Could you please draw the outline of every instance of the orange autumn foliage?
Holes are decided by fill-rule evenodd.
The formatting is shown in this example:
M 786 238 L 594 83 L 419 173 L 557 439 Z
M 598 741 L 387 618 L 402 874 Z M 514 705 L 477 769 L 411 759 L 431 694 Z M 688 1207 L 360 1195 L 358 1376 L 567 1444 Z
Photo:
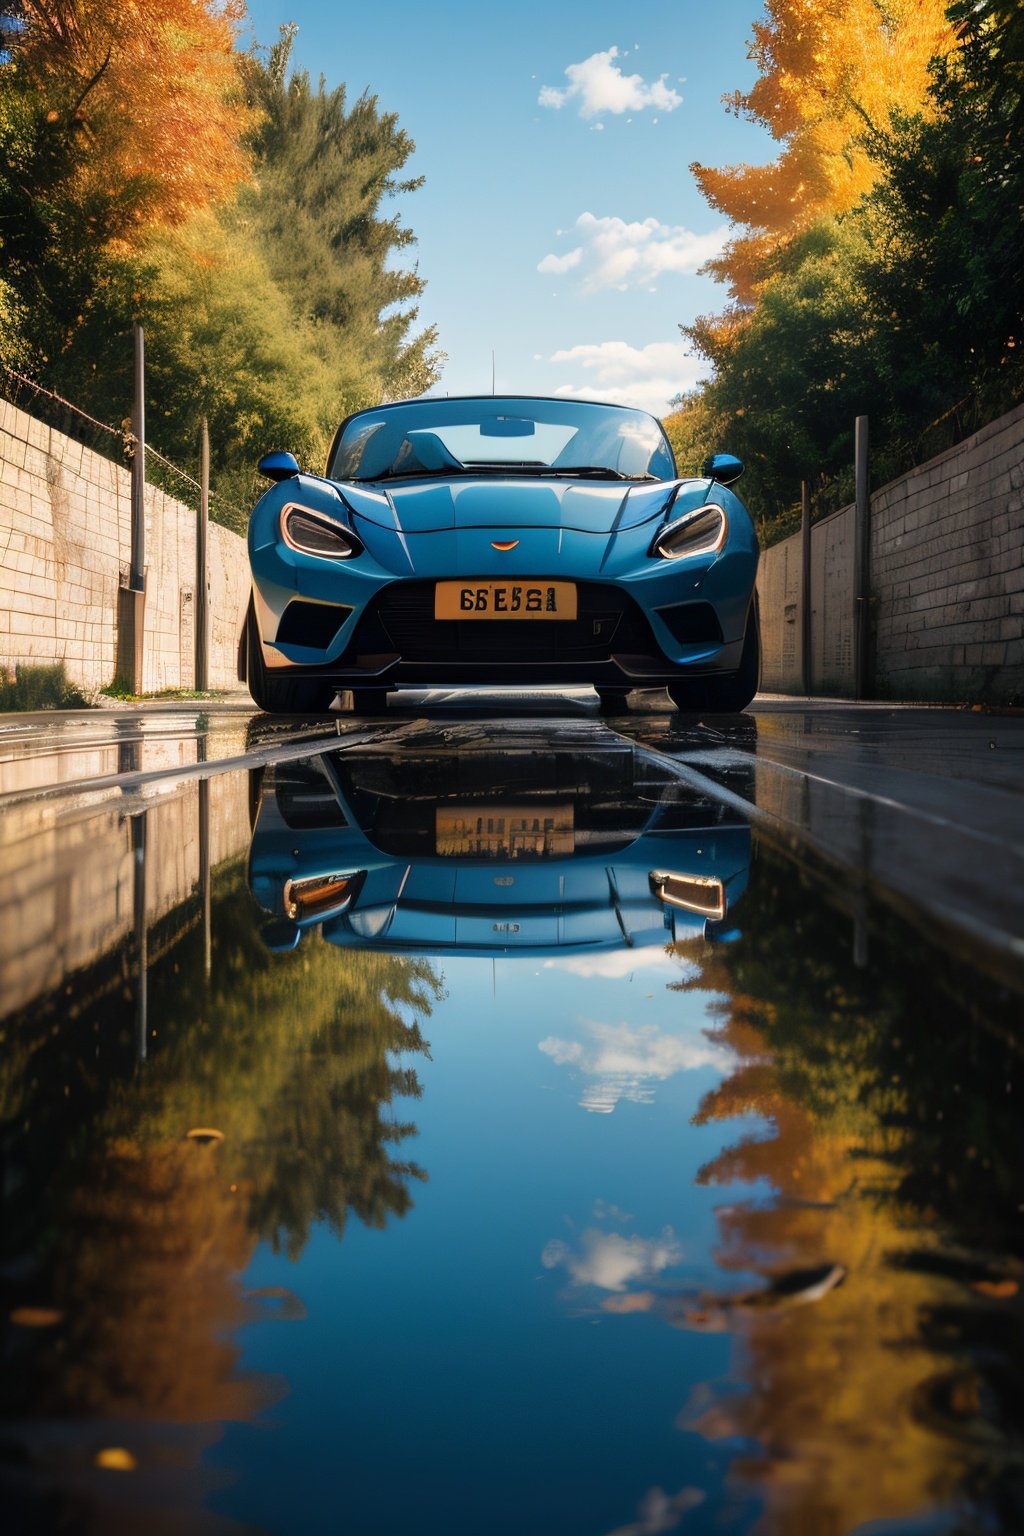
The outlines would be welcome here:
M 24 29 L 18 40 L 17 66 L 47 104 L 46 121 L 76 151 L 72 195 L 82 204 L 104 209 L 97 219 L 97 237 L 126 252 L 136 248 L 151 229 L 176 225 L 200 208 L 225 200 L 249 173 L 243 139 L 254 120 L 242 92 L 233 44 L 245 10 L 243 0 L 23 0 Z
M 744 229 L 710 267 L 743 305 L 752 302 L 770 256 L 819 218 L 848 211 L 871 186 L 878 172 L 857 140 L 869 123 L 884 128 L 893 110 L 932 115 L 928 93 L 930 59 L 947 54 L 956 42 L 943 0 L 793 0 L 766 0 L 767 21 L 755 24 L 751 52 L 761 75 L 749 93 L 737 92 L 726 101 L 733 111 L 763 125 L 783 146 L 778 158 L 764 166 L 738 165 L 716 169 L 696 164 L 690 167 L 710 204 Z

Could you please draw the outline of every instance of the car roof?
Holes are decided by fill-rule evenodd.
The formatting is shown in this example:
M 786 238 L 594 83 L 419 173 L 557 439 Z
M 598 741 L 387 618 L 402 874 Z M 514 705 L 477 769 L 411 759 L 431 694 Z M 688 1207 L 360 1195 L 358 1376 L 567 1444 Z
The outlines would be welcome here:
M 331 467 L 341 438 L 347 426 L 361 415 L 410 406 L 463 401 L 526 401 L 559 405 L 573 404 L 628 411 L 643 415 L 655 421 L 664 433 L 664 426 L 661 418 L 639 407 L 619 404 L 611 401 L 579 399 L 573 396 L 547 396 L 510 393 L 497 394 L 475 393 L 460 395 L 426 395 L 391 401 L 382 402 L 376 405 L 361 408 L 343 418 L 336 430 L 327 455 L 327 467 Z
M 387 401 L 352 412 L 343 419 L 339 431 L 349 422 L 361 415 L 408 406 L 465 401 L 527 401 L 560 405 L 579 405 L 631 411 L 648 416 L 660 423 L 660 418 L 642 408 L 606 400 L 583 399 L 573 396 L 547 396 L 510 393 L 492 394 L 488 392 L 459 395 L 426 395 L 391 401 Z

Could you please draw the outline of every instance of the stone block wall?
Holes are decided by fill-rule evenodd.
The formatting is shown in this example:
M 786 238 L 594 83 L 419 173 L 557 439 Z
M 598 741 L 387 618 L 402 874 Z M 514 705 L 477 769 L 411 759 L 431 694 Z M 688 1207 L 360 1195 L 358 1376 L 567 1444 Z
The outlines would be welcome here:
M 118 591 L 130 564 L 130 472 L 0 399 L 0 666 L 64 662 L 68 677 L 88 688 L 111 683 L 116 671 Z M 154 487 L 146 486 L 146 534 L 145 691 L 194 686 L 195 512 Z M 208 546 L 211 687 L 230 687 L 236 683 L 237 648 L 249 591 L 249 571 L 244 541 L 232 531 L 210 523 Z
M 766 691 L 800 693 L 802 689 L 801 569 L 802 561 L 800 536 L 790 538 L 762 553 L 757 580 L 762 646 L 762 686 Z
M 1024 698 L 1024 410 L 1021 406 L 914 470 L 872 493 L 870 512 L 870 581 L 874 696 L 997 702 Z M 855 509 L 847 507 L 812 527 L 810 617 L 812 664 L 810 691 L 844 695 L 853 691 Z M 758 579 L 763 647 L 763 687 L 766 691 L 799 692 L 802 609 L 799 533 L 763 553 Z
M 871 589 L 875 604 L 875 667 L 877 688 L 888 694 L 994 700 L 1024 695 L 1024 409 L 1023 405 L 917 469 L 873 494 L 871 506 Z

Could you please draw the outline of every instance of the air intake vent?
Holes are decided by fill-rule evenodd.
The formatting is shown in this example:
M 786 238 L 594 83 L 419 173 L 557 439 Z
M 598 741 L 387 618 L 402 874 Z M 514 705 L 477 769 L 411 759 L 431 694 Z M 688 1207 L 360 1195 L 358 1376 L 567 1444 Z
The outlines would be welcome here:
M 287 644 L 297 645 L 322 650 L 326 650 L 345 621 L 352 612 L 350 607 L 334 604 L 325 604 L 302 600 L 293 600 L 285 609 L 277 630 L 277 640 Z
M 692 602 L 655 610 L 658 616 L 666 625 L 676 640 L 681 644 L 698 643 L 721 643 L 724 637 L 714 608 L 706 602 Z

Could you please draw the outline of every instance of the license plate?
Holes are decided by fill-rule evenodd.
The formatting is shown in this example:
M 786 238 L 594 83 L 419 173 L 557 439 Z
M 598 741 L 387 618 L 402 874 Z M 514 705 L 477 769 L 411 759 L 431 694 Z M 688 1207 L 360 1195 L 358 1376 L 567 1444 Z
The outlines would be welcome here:
M 443 581 L 437 583 L 435 589 L 435 620 L 492 619 L 575 620 L 577 616 L 577 592 L 575 583 L 538 581 L 505 582 L 483 581 L 469 583 Z
M 435 850 L 438 856 L 480 857 L 498 859 L 564 856 L 575 852 L 574 810 L 572 802 L 534 806 L 499 804 L 436 807 Z

